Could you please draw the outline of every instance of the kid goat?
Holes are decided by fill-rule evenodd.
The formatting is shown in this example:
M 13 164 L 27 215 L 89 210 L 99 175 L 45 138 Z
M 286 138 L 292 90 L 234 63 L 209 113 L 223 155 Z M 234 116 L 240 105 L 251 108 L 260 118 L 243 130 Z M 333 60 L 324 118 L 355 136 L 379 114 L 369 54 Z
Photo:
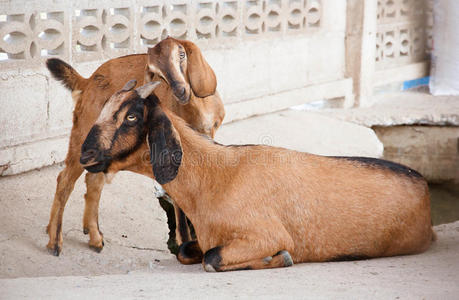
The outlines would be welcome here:
M 325 261 L 355 258 L 367 258 L 418 253 L 427 249 L 433 237 L 431 223 L 428 185 L 419 173 L 401 165 L 378 159 L 355 157 L 326 157 L 261 145 L 225 146 L 215 143 L 190 129 L 184 121 L 164 107 L 152 93 L 156 83 L 149 83 L 134 90 L 130 81 L 123 90 L 114 94 L 106 104 L 83 144 L 82 152 L 87 170 L 95 167 L 106 172 L 115 172 L 124 166 L 121 157 L 128 157 L 135 151 L 149 151 L 152 166 L 145 165 L 144 174 L 151 175 L 151 166 L 155 178 L 176 201 L 193 223 L 199 245 L 195 241 L 181 244 L 179 256 L 195 255 L 201 248 L 204 255 L 202 261 L 205 271 L 221 271 L 286 267 L 298 262 Z
M 144 81 L 158 80 L 162 82 L 155 91 L 162 104 L 174 113 L 179 115 L 194 129 L 201 133 L 212 137 L 224 118 L 223 104 L 216 89 L 217 82 L 214 72 L 203 57 L 199 48 L 191 42 L 167 38 L 148 50 L 148 54 L 130 55 L 110 60 L 102 65 L 87 79 L 82 77 L 69 65 L 58 59 L 47 60 L 47 67 L 55 78 L 62 81 L 65 86 L 71 90 L 75 103 L 72 128 L 67 156 L 65 160 L 65 167 L 58 176 L 56 191 L 47 229 L 49 240 L 47 247 L 55 256 L 59 255 L 63 247 L 62 222 L 65 206 L 76 181 L 84 170 L 79 161 L 81 146 L 91 127 L 99 115 L 106 101 L 125 84 L 127 78 L 135 78 L 140 83 Z M 83 232 L 90 235 L 89 246 L 100 252 L 103 247 L 103 236 L 99 228 L 98 217 L 99 201 L 105 180 L 103 173 L 88 173 L 85 180 L 87 189 L 83 222 Z M 185 215 L 175 206 L 177 222 L 177 243 L 189 240 L 189 235 Z M 144 162 L 142 157 L 132 156 L 128 165 L 126 160 L 123 169 L 138 172 Z M 96 168 L 90 171 L 97 172 Z

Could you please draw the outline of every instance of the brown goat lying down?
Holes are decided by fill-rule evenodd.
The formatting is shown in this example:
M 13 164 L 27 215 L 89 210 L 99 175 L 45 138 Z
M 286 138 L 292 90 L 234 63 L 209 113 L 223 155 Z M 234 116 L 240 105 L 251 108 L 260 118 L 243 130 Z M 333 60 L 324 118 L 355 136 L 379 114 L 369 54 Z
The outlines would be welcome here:
M 113 95 L 104 107 L 83 145 L 82 155 L 93 153 L 87 165 L 98 165 L 107 172 L 114 172 L 123 167 L 123 161 L 117 157 L 131 155 L 133 151 L 150 151 L 151 166 L 145 164 L 145 174 L 150 174 L 152 166 L 154 177 L 175 200 L 194 224 L 199 245 L 192 241 L 180 246 L 180 256 L 194 256 L 201 248 L 204 255 L 202 262 L 206 271 L 221 271 L 283 267 L 302 262 L 316 262 L 354 258 L 367 258 L 418 253 L 427 249 L 433 238 L 431 223 L 428 185 L 419 173 L 401 165 L 379 159 L 352 157 L 327 157 L 261 145 L 225 146 L 215 143 L 190 129 L 184 121 L 162 106 L 153 94 L 148 98 L 156 84 L 150 83 L 136 89 L 129 89 L 129 82 L 125 89 Z
M 49 240 L 47 247 L 55 256 L 59 255 L 63 247 L 62 222 L 65 206 L 76 181 L 84 170 L 80 162 L 81 146 L 91 127 L 99 115 L 105 102 L 126 83 L 126 78 L 135 78 L 139 82 L 154 80 L 162 80 L 155 93 L 163 105 L 182 118 L 194 129 L 212 138 L 221 124 L 225 114 L 222 101 L 216 90 L 217 84 L 215 74 L 203 57 L 198 47 L 191 42 L 167 38 L 148 50 L 148 54 L 131 55 L 113 59 L 103 64 L 87 79 L 82 77 L 69 65 L 58 59 L 47 60 L 47 67 L 55 78 L 62 81 L 65 86 L 71 90 L 76 104 L 73 116 L 73 124 L 65 166 L 58 176 L 56 191 L 47 229 Z M 86 183 L 85 206 L 83 222 L 83 232 L 90 235 L 89 246 L 100 252 L 103 247 L 103 235 L 99 228 L 98 215 L 99 201 L 105 181 L 104 173 L 86 173 Z M 177 222 L 177 243 L 190 240 L 186 219 L 180 208 L 175 207 Z M 125 161 L 123 169 L 138 172 L 144 163 L 141 152 L 138 157 L 131 155 L 130 159 Z M 93 172 L 100 171 L 93 168 Z

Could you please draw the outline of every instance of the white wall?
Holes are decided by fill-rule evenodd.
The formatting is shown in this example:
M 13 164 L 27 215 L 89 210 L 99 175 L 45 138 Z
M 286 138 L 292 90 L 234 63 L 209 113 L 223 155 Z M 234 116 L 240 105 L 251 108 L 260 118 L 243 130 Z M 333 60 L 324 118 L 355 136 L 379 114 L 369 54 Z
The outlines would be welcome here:
M 327 97 L 346 97 L 352 103 L 352 84 L 344 75 L 346 1 L 336 0 L 260 1 L 107 1 L 75 1 L 70 7 L 66 1 L 16 1 L 0 2 L 0 136 L 0 175 L 10 175 L 62 161 L 67 151 L 68 135 L 71 127 L 73 104 L 69 92 L 51 78 L 43 63 L 50 57 L 60 57 L 74 66 L 81 74 L 88 76 L 103 62 L 113 57 L 134 53 L 143 53 L 167 34 L 196 42 L 217 74 L 219 91 L 228 107 L 227 121 Z

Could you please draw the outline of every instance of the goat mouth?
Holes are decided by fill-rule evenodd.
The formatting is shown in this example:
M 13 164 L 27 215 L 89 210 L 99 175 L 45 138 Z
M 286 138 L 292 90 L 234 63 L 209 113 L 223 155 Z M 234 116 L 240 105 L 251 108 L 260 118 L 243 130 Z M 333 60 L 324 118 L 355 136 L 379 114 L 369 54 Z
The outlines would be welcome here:
M 93 166 L 101 163 L 102 162 L 94 161 L 93 162 L 85 163 L 86 164 L 81 164 L 84 168 Z
M 175 97 L 177 100 L 179 104 L 184 105 L 188 104 L 189 100 L 190 100 L 190 96 L 186 97 L 187 96 L 182 96 L 180 97 L 176 95 L 175 96 Z
M 83 166 L 88 172 L 93 173 L 105 172 L 107 170 L 110 163 L 106 161 L 101 161 L 97 162 L 97 161 Z

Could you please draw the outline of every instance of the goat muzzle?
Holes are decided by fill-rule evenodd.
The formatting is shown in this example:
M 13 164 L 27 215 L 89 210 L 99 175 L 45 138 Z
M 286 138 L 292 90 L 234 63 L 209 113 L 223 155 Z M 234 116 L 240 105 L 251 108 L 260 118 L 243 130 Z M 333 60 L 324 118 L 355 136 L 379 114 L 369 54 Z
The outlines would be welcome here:
M 179 103 L 183 105 L 188 103 L 190 99 L 191 96 L 190 87 L 186 85 L 174 83 L 173 82 L 171 86 L 173 91 L 173 92 Z
M 99 151 L 94 149 L 88 149 L 90 150 L 82 151 L 82 153 L 80 159 L 80 164 L 88 171 L 92 173 L 105 172 L 108 168 L 111 163 L 111 157 L 104 155 L 104 152 Z
M 90 166 L 97 164 L 96 158 L 98 155 L 98 151 L 94 149 L 90 149 L 81 153 L 80 159 L 80 163 L 83 167 Z

